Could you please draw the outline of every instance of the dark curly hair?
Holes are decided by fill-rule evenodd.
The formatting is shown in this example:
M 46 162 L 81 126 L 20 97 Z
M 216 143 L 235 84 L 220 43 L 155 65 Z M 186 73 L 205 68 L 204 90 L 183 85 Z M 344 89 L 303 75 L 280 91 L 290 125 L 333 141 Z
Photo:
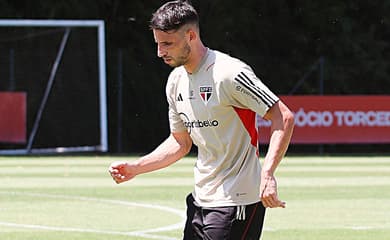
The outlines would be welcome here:
M 170 1 L 161 6 L 152 16 L 149 27 L 152 29 L 164 31 L 178 30 L 180 28 L 184 25 L 189 24 L 196 24 L 196 26 L 199 26 L 199 18 L 197 12 L 191 4 L 187 1 Z

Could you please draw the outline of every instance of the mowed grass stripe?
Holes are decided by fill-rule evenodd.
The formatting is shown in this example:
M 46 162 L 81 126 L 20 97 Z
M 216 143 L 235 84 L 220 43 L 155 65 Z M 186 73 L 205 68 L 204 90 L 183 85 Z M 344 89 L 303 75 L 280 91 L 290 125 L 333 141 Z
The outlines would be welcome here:
M 281 165 L 281 167 L 276 171 L 281 172 L 370 172 L 390 172 L 390 165 L 381 165 L 377 164 L 373 165 L 373 164 L 367 166 L 363 166 L 359 165 L 358 166 L 354 165 L 350 164 L 352 165 L 344 166 L 330 166 L 326 165 L 322 166 L 297 166 Z
M 270 231 L 266 229 L 263 234 L 262 239 L 279 240 L 314 240 L 359 240 L 388 240 L 390 233 L 390 231 L 386 229 L 368 229 L 363 231 L 351 229 L 339 228 L 333 228 L 329 229 L 313 229 L 309 230 L 303 229 L 273 230 Z M 375 238 L 372 237 L 375 236 Z
M 44 168 L 37 166 L 14 166 L 0 167 L 0 174 L 5 173 L 15 172 L 28 173 L 37 173 L 58 172 L 70 171 L 77 172 L 91 172 L 102 173 L 100 172 L 108 173 L 108 166 L 99 166 L 95 167 L 87 166 L 73 166 L 69 165 L 67 166 L 52 166 Z M 181 167 L 169 168 L 159 170 L 155 171 L 154 173 L 161 173 L 159 172 L 168 173 L 193 173 L 192 167 Z
M 185 195 L 193 188 L 185 189 L 186 179 L 174 175 L 175 171 L 169 171 L 173 174 L 173 178 L 157 177 L 156 173 L 141 175 L 129 182 L 118 185 L 114 183 L 108 172 L 108 167 L 111 162 L 121 160 L 132 160 L 137 158 L 116 158 L 90 159 L 84 158 L 62 159 L 46 157 L 37 159 L 22 158 L 14 161 L 7 160 L 7 167 L 0 161 L 0 186 L 0 190 L 17 191 L 22 192 L 48 193 L 73 196 L 102 197 L 124 201 L 131 201 L 143 203 L 159 204 L 184 211 Z M 128 208 L 86 203 L 78 201 L 55 200 L 42 198 L 33 200 L 29 197 L 16 201 L 14 196 L 3 197 L 0 202 L 10 204 L 0 209 L 0 222 L 14 222 L 18 220 L 22 224 L 27 224 L 71 228 L 75 228 L 109 231 L 121 231 L 125 233 L 131 231 L 140 231 L 176 223 L 181 220 L 176 216 L 152 209 Z M 58 237 L 58 232 L 40 229 L 35 230 L 15 227 L 9 227 L 2 225 L 0 229 L 1 239 L 13 240 L 28 239 L 30 235 L 34 239 L 46 240 L 53 239 L 65 240 L 70 239 L 76 234 L 71 232 L 63 233 L 63 237 Z M 168 235 L 178 236 L 182 233 L 180 228 L 179 230 L 157 233 L 152 235 L 162 235 L 161 239 Z M 78 233 L 81 239 L 101 239 L 97 234 L 87 233 Z M 139 237 L 128 236 L 124 239 L 148 239 Z M 168 192 L 176 193 L 180 190 L 185 193 L 175 196 Z M 190 186 L 194 185 L 192 175 L 188 180 Z M 121 235 L 116 235 L 111 238 L 121 239 Z M 111 214 L 99 214 L 107 211 Z M 33 235 L 32 231 L 41 232 Z M 179 168 L 177 172 L 183 172 Z M 22 210 L 18 212 L 14 209 Z M 107 239 L 106 235 L 103 239 Z
M 42 157 L 29 159 L 23 158 L 10 160 L 6 160 L 4 157 L 0 157 L 0 179 L 3 177 L 15 177 L 19 176 L 28 177 L 45 177 L 49 178 L 64 177 L 81 177 L 85 178 L 90 177 L 101 177 L 111 179 L 109 175 L 108 170 L 110 163 L 116 161 L 134 161 L 137 157 L 104 157 L 101 159 L 81 157 L 59 159 L 59 157 Z M 171 166 L 171 167 L 154 172 L 154 175 L 146 174 L 141 177 L 155 176 L 163 178 L 169 178 L 173 176 L 180 177 L 193 177 L 193 159 L 189 158 L 191 162 L 188 162 L 188 158 L 185 158 Z
M 301 186 L 300 187 L 294 186 L 295 187 L 279 185 L 279 196 L 282 198 L 287 198 L 290 200 L 300 200 L 323 201 L 338 199 L 341 199 L 353 201 L 362 197 L 370 199 L 374 198 L 378 199 L 389 200 L 390 198 L 390 186 L 360 187 L 362 186 L 347 186 L 349 187 L 341 186 Z
M 279 186 L 279 195 L 287 204 L 287 209 L 271 209 L 267 211 L 263 239 L 316 240 L 334 239 L 351 240 L 387 240 L 390 235 L 390 186 L 389 157 L 289 157 L 280 164 L 276 174 Z M 5 159 L 6 165 L 0 160 L 0 173 L 0 191 L 11 191 L 44 193 L 112 199 L 159 204 L 185 210 L 185 197 L 193 188 L 193 178 L 192 174 L 195 158 L 184 159 L 163 170 L 139 176 L 128 182 L 118 185 L 113 182 L 107 171 L 109 164 L 114 161 L 123 160 L 134 161 L 138 157 L 67 157 L 63 159 L 58 157 L 20 158 Z M 126 230 L 128 225 L 139 224 L 140 229 L 171 218 L 160 213 L 134 209 L 122 219 L 110 219 L 94 213 L 96 208 L 103 212 L 107 211 L 104 205 L 90 205 L 82 203 L 70 202 L 69 207 L 76 208 L 81 207 L 80 216 L 74 211 L 66 218 L 69 226 L 74 226 L 72 219 L 87 214 L 92 219 L 102 219 L 99 226 L 92 222 L 81 221 L 84 226 L 107 230 L 114 229 L 116 225 Z M 45 203 L 51 208 L 55 206 L 55 201 L 46 199 L 19 199 L 18 205 L 13 206 L 14 198 L 11 196 L 3 197 L 0 202 L 7 207 L 0 207 L 0 222 L 3 216 L 11 218 L 16 217 L 10 209 L 16 209 L 33 202 L 33 204 L 42 204 L 36 208 L 45 210 Z M 1 239 L 12 240 L 29 239 L 32 230 L 0 226 Z M 74 239 L 75 233 L 63 233 L 43 231 L 35 231 L 33 239 L 47 240 L 52 239 L 61 240 Z M 95 234 L 87 233 L 78 233 L 78 239 L 98 240 L 102 238 Z M 162 236 L 170 236 L 181 240 L 181 229 L 177 230 L 158 233 Z M 23 169 L 19 174 L 5 174 L 16 165 Z M 67 202 L 62 200 L 59 209 L 52 212 L 66 212 Z M 42 219 L 58 219 L 48 211 L 41 215 Z M 123 209 L 115 210 L 116 215 L 127 211 Z M 138 221 L 144 216 L 149 223 Z M 117 225 L 116 221 L 125 221 L 124 225 Z M 53 175 L 49 172 L 52 167 L 56 173 Z M 144 239 L 135 237 L 126 237 L 126 239 Z M 19 219 L 23 222 L 23 210 Z M 121 236 L 112 236 L 116 239 L 121 239 Z M 28 171 L 29 166 L 33 172 Z M 34 216 L 32 211 L 30 217 Z
M 390 158 L 384 158 L 380 157 L 371 159 L 363 158 L 311 158 L 298 158 L 290 158 L 282 163 L 278 170 L 277 175 L 279 186 L 279 196 L 287 202 L 287 209 L 272 209 L 267 212 L 268 219 L 265 225 L 264 239 L 287 239 L 291 240 L 314 239 L 367 240 L 376 239 L 387 240 L 390 233 L 390 168 Z
M 367 156 L 345 157 L 323 157 L 301 156 L 289 156 L 282 160 L 282 164 L 289 165 L 309 165 L 332 166 L 330 165 L 338 166 L 343 165 L 347 166 L 351 165 L 355 166 L 360 165 L 366 166 L 365 165 L 371 166 L 369 165 L 381 164 L 385 165 L 390 166 L 390 157 L 372 156 Z
M 107 166 L 111 163 L 115 161 L 134 161 L 138 159 L 138 156 L 125 156 L 127 157 L 119 156 L 114 156 L 106 157 L 108 156 L 96 157 L 89 157 L 77 156 L 67 157 L 53 156 L 31 157 L 6 157 L 0 156 L 0 166 L 10 165 L 35 166 L 50 166 L 61 165 L 84 166 L 94 166 L 92 165 L 101 166 Z M 186 165 L 193 166 L 195 163 L 195 158 L 190 156 L 189 157 L 185 157 L 172 165 L 173 166 L 181 165 L 182 166 Z
M 385 177 L 390 176 L 390 158 L 377 157 L 370 159 L 358 157 L 355 162 L 350 157 L 334 158 L 330 159 L 299 157 L 290 157 L 283 161 L 277 171 L 278 176 L 299 178 L 322 177 L 328 178 L 333 177 L 339 178 L 344 177 L 348 178 L 351 177 Z
M 10 213 L 1 217 L 1 222 L 23 223 L 23 224 L 47 226 L 54 226 L 71 228 L 92 229 L 108 229 L 111 231 L 137 231 L 165 225 L 168 223 L 175 223 L 179 222 L 183 219 L 176 214 L 165 211 L 160 211 L 161 218 L 153 221 L 151 218 L 156 212 L 152 205 L 149 207 L 141 204 L 133 205 L 133 203 L 128 201 L 119 201 L 84 197 L 75 197 L 59 195 L 22 193 L 20 192 L 0 192 L 0 199 L 4 200 L 11 199 L 13 200 L 1 205 Z M 141 208 L 143 214 L 136 216 L 138 222 L 134 225 L 135 221 L 130 217 L 119 221 L 106 221 L 117 218 L 119 213 L 129 216 L 135 216 L 139 212 Z
M 353 186 L 360 186 L 364 187 L 375 186 L 390 186 L 390 176 L 380 176 L 376 177 L 370 176 L 372 177 L 329 177 L 331 178 L 323 177 L 277 177 L 280 186 L 301 186 L 299 187 L 306 186 L 316 186 L 320 187 L 327 186 L 346 186 L 344 187 Z
M 30 159 L 28 158 L 22 157 L 18 159 L 5 159 L 4 157 L 0 157 L 0 166 L 26 166 L 24 167 L 33 166 L 45 167 L 60 166 L 65 166 L 69 165 L 74 166 L 102 166 L 106 165 L 110 163 L 109 159 L 90 159 L 83 157 L 76 157 L 73 159 L 67 158 L 61 159 L 57 157 L 48 157 L 34 158 Z
M 55 177 L 29 177 L 19 178 L 5 177 L 1 178 L 0 184 L 0 188 L 7 188 L 8 186 L 12 186 L 15 188 L 33 188 L 37 187 L 44 188 L 50 188 L 57 187 L 61 188 L 104 187 L 112 187 L 116 186 L 116 185 L 109 175 L 105 178 L 99 177 Z M 121 185 L 136 186 L 184 186 L 193 185 L 193 178 L 179 178 L 175 177 L 167 178 L 145 177 L 139 177 L 129 182 L 125 183 Z
M 358 177 L 385 177 L 389 176 L 389 172 L 388 171 L 368 172 L 361 171 L 343 172 L 321 171 L 305 172 L 294 171 L 288 172 L 283 172 L 281 171 L 276 173 L 277 178 L 278 177 L 288 177 L 297 178 L 324 177 L 335 177 L 339 178 Z
M 315 201 L 302 199 L 300 200 L 293 200 L 287 201 L 287 209 L 273 209 L 269 210 L 269 214 L 273 216 L 269 218 L 267 225 L 276 230 L 285 229 L 307 229 L 308 231 L 312 229 L 327 229 L 336 228 L 354 229 L 361 228 L 386 229 L 390 230 L 390 204 L 389 200 L 362 197 L 354 200 L 346 199 L 328 199 L 325 201 Z M 300 218 L 293 221 L 294 216 L 305 216 L 304 218 Z

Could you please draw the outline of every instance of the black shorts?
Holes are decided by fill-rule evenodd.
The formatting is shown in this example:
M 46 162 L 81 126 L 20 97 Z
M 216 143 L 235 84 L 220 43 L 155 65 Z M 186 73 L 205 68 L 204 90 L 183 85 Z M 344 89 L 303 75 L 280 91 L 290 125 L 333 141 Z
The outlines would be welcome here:
M 184 231 L 184 240 L 256 240 L 260 239 L 262 230 L 265 212 L 265 209 L 261 202 L 258 202 L 250 205 L 242 206 L 205 208 L 198 206 L 190 193 L 186 198 L 187 208 L 187 219 Z

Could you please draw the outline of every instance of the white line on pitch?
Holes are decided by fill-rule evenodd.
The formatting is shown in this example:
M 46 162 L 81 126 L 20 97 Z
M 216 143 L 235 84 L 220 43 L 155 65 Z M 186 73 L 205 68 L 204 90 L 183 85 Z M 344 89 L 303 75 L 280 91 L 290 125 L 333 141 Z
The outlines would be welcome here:
M 40 197 L 56 199 L 69 199 L 81 201 L 92 201 L 96 202 L 114 204 L 137 207 L 149 208 L 163 211 L 171 213 L 176 215 L 182 218 L 181 222 L 174 224 L 157 228 L 138 231 L 128 232 L 111 231 L 92 229 L 71 228 L 63 227 L 55 227 L 39 225 L 23 224 L 4 222 L 0 222 L 0 225 L 11 227 L 17 227 L 33 229 L 38 229 L 56 231 L 76 232 L 97 233 L 115 235 L 135 236 L 153 239 L 172 240 L 176 240 L 176 238 L 165 237 L 153 235 L 147 233 L 155 233 L 165 231 L 169 231 L 179 229 L 183 227 L 185 222 L 185 217 L 186 217 L 184 212 L 176 209 L 164 206 L 152 204 L 146 204 L 124 201 L 119 200 L 105 199 L 86 197 L 79 196 L 57 195 L 52 194 L 32 193 L 26 193 L 14 192 L 0 191 L 0 194 L 10 194 L 26 196 Z
M 92 233 L 104 234 L 113 235 L 118 235 L 129 236 L 142 237 L 152 239 L 174 240 L 178 240 L 176 238 L 172 238 L 168 237 L 160 236 L 153 235 L 141 232 L 130 232 L 110 231 L 102 230 L 90 229 L 76 228 L 58 227 L 46 226 L 42 225 L 22 224 L 6 222 L 0 222 L 0 225 L 3 226 L 10 227 L 23 228 L 39 230 L 59 231 L 66 232 L 71 232 Z

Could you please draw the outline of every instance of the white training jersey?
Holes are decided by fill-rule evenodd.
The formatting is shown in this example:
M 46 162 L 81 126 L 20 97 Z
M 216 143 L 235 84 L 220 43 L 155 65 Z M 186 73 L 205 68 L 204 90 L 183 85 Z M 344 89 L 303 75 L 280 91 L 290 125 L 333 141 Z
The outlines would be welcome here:
M 208 49 L 207 53 L 194 73 L 188 74 L 183 66 L 175 68 L 170 75 L 167 82 L 166 91 L 169 107 L 169 119 L 171 132 L 188 131 L 194 143 L 198 148 L 198 156 L 194 169 L 195 186 L 193 194 L 196 201 L 200 206 L 208 207 L 234 206 L 251 204 L 259 201 L 259 192 L 261 167 L 259 162 L 257 145 L 258 139 L 256 125 L 256 113 L 262 116 L 279 100 L 256 76 L 250 67 L 241 61 L 218 51 Z

